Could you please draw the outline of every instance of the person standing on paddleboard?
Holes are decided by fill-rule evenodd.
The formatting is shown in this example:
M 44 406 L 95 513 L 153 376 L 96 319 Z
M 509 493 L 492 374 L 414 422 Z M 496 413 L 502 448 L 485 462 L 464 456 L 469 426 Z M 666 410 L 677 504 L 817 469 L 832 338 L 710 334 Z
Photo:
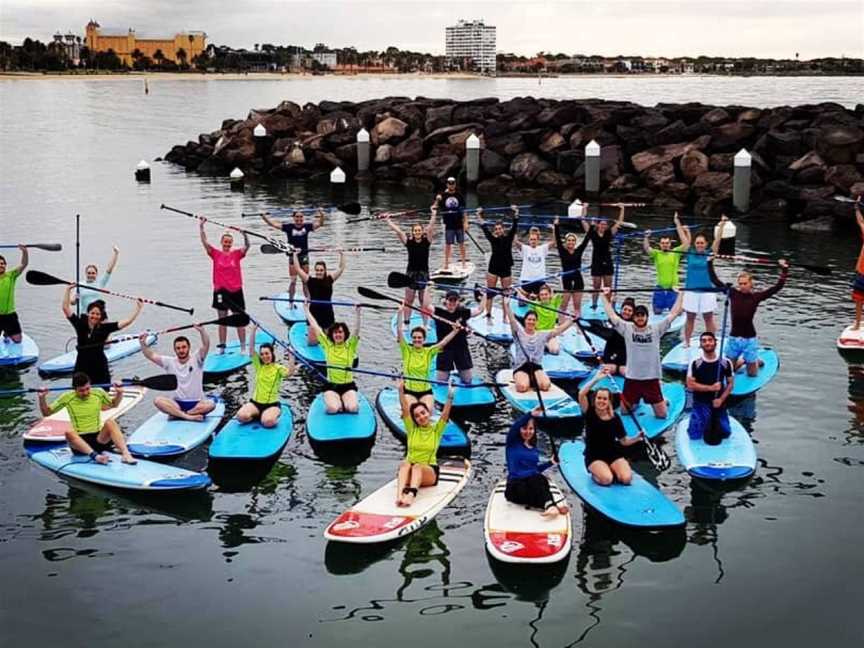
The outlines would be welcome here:
M 715 445 L 731 435 L 731 430 L 726 406 L 727 400 L 734 386 L 734 374 L 731 362 L 726 358 L 719 358 L 717 352 L 717 341 L 714 333 L 705 332 L 700 335 L 700 347 L 703 355 L 689 364 L 686 379 L 686 388 L 693 393 L 693 404 L 688 426 L 688 435 L 690 439 L 704 439 L 706 444 Z
M 103 299 L 102 294 L 90 288 L 97 288 L 106 289 L 113 272 L 116 267 L 119 257 L 119 248 L 115 245 L 113 248 L 112 256 L 104 273 L 100 276 L 98 272 L 98 267 L 94 264 L 88 264 L 85 268 L 85 276 L 84 285 L 78 289 L 76 296 L 73 297 L 72 304 L 74 305 L 80 302 L 80 312 L 85 312 L 89 309 L 90 304 L 99 299 Z
M 160 411 L 173 418 L 195 421 L 203 421 L 205 416 L 215 408 L 216 403 L 204 395 L 203 384 L 203 366 L 210 347 L 210 339 L 204 327 L 195 324 L 194 328 L 200 336 L 201 344 L 196 353 L 192 354 L 190 339 L 185 336 L 175 337 L 173 344 L 174 356 L 159 355 L 147 345 L 148 332 L 142 333 L 138 338 L 141 351 L 147 359 L 177 378 L 177 387 L 171 397 L 157 396 L 154 400 L 154 406 Z
M 113 418 L 101 425 L 101 413 L 103 409 L 118 408 L 123 398 L 123 383 L 115 383 L 113 397 L 102 389 L 91 386 L 91 379 L 84 372 L 76 371 L 72 377 L 72 391 L 64 392 L 50 404 L 47 401 L 48 388 L 41 388 L 38 393 L 38 402 L 41 414 L 46 417 L 64 409 L 68 410 L 71 428 L 65 432 L 66 439 L 73 453 L 77 455 L 89 455 L 90 459 L 101 464 L 109 464 L 110 458 L 105 453 L 113 447 L 120 451 L 122 463 L 136 464 L 137 462 L 128 451 L 123 434 L 118 424 Z
M 626 369 L 627 359 L 625 338 L 605 321 L 593 320 L 579 320 L 577 324 L 580 328 L 601 338 L 605 341 L 604 348 L 600 360 L 610 375 L 617 375 L 626 376 Z M 632 322 L 634 310 L 636 306 L 635 301 L 632 297 L 627 297 L 622 302 L 619 317 L 626 322 Z
M 610 226 L 608 220 L 600 220 L 594 224 L 586 218 L 581 221 L 582 226 L 589 240 L 592 244 L 591 272 L 593 289 L 592 298 L 592 309 L 596 310 L 599 295 L 598 291 L 605 287 L 611 288 L 615 269 L 611 248 L 613 240 L 621 226 L 625 215 L 625 209 L 624 205 L 619 205 L 619 214 L 617 220 Z M 584 204 L 586 211 L 588 203 Z
M 560 224 L 560 220 L 557 216 L 553 223 L 553 232 L 562 267 L 562 281 L 563 297 L 560 310 L 567 311 L 572 301 L 574 318 L 581 318 L 581 308 L 584 286 L 584 280 L 581 273 L 583 254 L 590 240 L 586 234 L 580 243 L 576 234 L 572 232 L 562 233 L 562 228 Z
M 544 284 L 548 275 L 546 266 L 546 262 L 551 244 L 550 242 L 541 243 L 541 237 L 539 227 L 530 227 L 528 234 L 528 245 L 517 241 L 515 245 L 519 246 L 522 263 L 517 291 L 523 296 L 535 298 Z
M 593 395 L 593 402 L 589 402 L 589 395 L 596 384 L 609 375 L 605 368 L 601 367 L 590 380 L 583 385 L 578 394 L 578 399 L 584 420 L 584 428 L 583 435 L 585 443 L 584 461 L 586 467 L 597 484 L 607 487 L 616 481 L 625 486 L 632 482 L 632 471 L 629 463 L 624 455 L 623 448 L 642 441 L 645 434 L 640 431 L 635 437 L 627 437 L 625 429 L 620 417 L 614 410 L 611 392 L 608 388 L 598 388 Z
M 0 335 L 4 342 L 10 341 L 17 344 L 22 341 L 22 329 L 15 305 L 15 293 L 17 280 L 23 273 L 29 262 L 29 256 L 28 249 L 22 245 L 18 245 L 21 252 L 21 261 L 17 267 L 7 270 L 7 259 L 0 254 Z
M 574 324 L 572 319 L 567 319 L 561 324 L 550 330 L 541 331 L 537 329 L 538 316 L 535 311 L 529 310 L 524 318 L 524 328 L 518 321 L 509 306 L 509 302 L 505 300 L 504 305 L 504 313 L 510 324 L 514 339 L 513 352 L 513 382 L 518 393 L 526 393 L 535 386 L 541 391 L 548 391 L 553 384 L 542 367 L 543 356 L 549 340 L 560 335 Z
M 662 337 L 682 310 L 683 293 L 680 293 L 668 315 L 656 324 L 649 323 L 649 313 L 647 307 L 640 305 L 635 307 L 632 322 L 626 322 L 616 313 L 611 303 L 611 290 L 605 287 L 603 304 L 608 318 L 613 327 L 624 337 L 626 347 L 627 367 L 625 380 L 621 398 L 621 407 L 625 410 L 635 408 L 642 399 L 652 407 L 655 417 L 662 419 L 667 417 L 667 405 L 661 390 L 661 373 L 660 342 Z
M 325 330 L 321 328 L 309 308 L 309 304 L 305 304 L 307 320 L 314 331 L 325 355 L 327 381 L 323 391 L 326 414 L 357 413 L 359 409 L 357 386 L 353 379 L 351 368 L 356 364 L 361 323 L 361 306 L 355 306 L 355 314 L 354 333 L 352 334 L 345 322 L 335 322 Z
M 342 275 L 346 267 L 344 252 L 340 249 L 337 250 L 339 257 L 339 266 L 336 272 L 328 275 L 325 261 L 316 261 L 314 268 L 314 277 L 307 273 L 308 267 L 304 268 L 300 262 L 300 253 L 292 253 L 293 268 L 303 283 L 305 293 L 311 301 L 309 305 L 309 310 L 322 329 L 327 330 L 335 321 L 335 314 L 332 304 L 319 302 L 332 302 L 334 284 Z M 310 325 L 307 329 L 307 341 L 310 346 L 318 345 L 317 335 Z
M 692 238 L 689 227 L 683 225 L 680 233 L 683 234 L 681 247 L 687 259 L 683 307 L 686 314 L 686 320 L 682 342 L 685 349 L 689 348 L 690 340 L 694 331 L 696 317 L 701 314 L 707 331 L 716 333 L 717 327 L 714 314 L 717 304 L 717 296 L 707 268 L 709 256 L 716 255 L 725 223 L 728 220 L 724 214 L 719 225 L 720 236 L 715 239 L 710 249 L 706 235 L 699 234 Z
M 427 290 L 430 275 L 429 262 L 429 253 L 435 233 L 435 223 L 437 215 L 437 209 L 434 205 L 430 210 L 431 214 L 429 222 L 425 227 L 418 223 L 412 224 L 410 237 L 395 223 L 391 219 L 389 213 L 385 217 L 385 222 L 395 233 L 406 249 L 408 256 L 407 266 L 405 273 L 411 281 L 411 285 L 405 288 L 405 305 L 402 310 L 401 316 L 405 324 L 409 324 L 411 311 L 409 307 L 413 305 L 416 296 L 418 307 L 426 311 L 431 310 L 431 288 Z M 428 316 L 425 311 L 422 315 L 424 326 L 428 324 Z
M 451 342 L 460 331 L 459 325 L 455 323 L 451 324 L 451 331 L 434 345 L 426 346 L 426 328 L 418 326 L 411 330 L 411 343 L 406 342 L 404 336 L 404 325 L 400 317 L 397 321 L 396 337 L 398 341 L 402 362 L 402 371 L 405 383 L 404 387 L 404 397 L 410 401 L 423 403 L 429 411 L 434 411 L 434 399 L 431 385 L 428 381 L 432 371 L 432 365 L 439 352 Z
M 856 265 L 856 277 L 853 285 L 852 298 L 855 304 L 855 321 L 852 329 L 856 331 L 861 328 L 862 314 L 862 309 L 864 309 L 864 242 L 863 242 Z M 862 241 L 864 241 L 864 216 L 860 210 L 861 196 L 857 196 L 855 205 L 856 219 L 862 237 Z
M 111 334 L 129 327 L 138 317 L 143 307 L 142 300 L 136 300 L 134 311 L 127 319 L 117 322 L 108 322 L 104 301 L 98 300 L 91 303 L 87 311 L 77 316 L 71 305 L 71 298 L 76 286 L 68 286 L 64 293 L 62 308 L 63 314 L 76 331 L 77 341 L 77 352 L 74 371 L 85 373 L 94 384 L 105 384 L 111 381 L 108 361 L 104 351 L 104 344 Z
M 212 274 L 213 288 L 212 307 L 217 310 L 218 318 L 225 318 L 229 312 L 240 313 L 245 311 L 241 263 L 251 247 L 247 233 L 243 233 L 244 245 L 243 249 L 233 249 L 233 236 L 228 232 L 223 233 L 220 241 L 221 249 L 217 249 L 209 244 L 205 230 L 206 218 L 201 217 L 199 222 L 200 238 L 206 254 L 211 258 L 213 266 Z M 241 354 L 246 353 L 246 326 L 236 328 Z M 224 354 L 227 337 L 227 327 L 221 324 L 218 329 L 219 348 Z
M 643 248 L 653 262 L 656 270 L 656 276 L 655 289 L 652 296 L 653 313 L 661 314 L 671 308 L 677 297 L 676 290 L 679 285 L 678 277 L 681 253 L 685 251 L 684 245 L 680 244 L 673 248 L 671 236 L 661 236 L 658 250 L 650 246 L 651 229 L 644 232 Z M 680 241 L 685 240 L 686 235 L 684 231 L 677 212 L 675 212 L 673 219 Z
M 504 300 L 503 293 L 511 288 L 512 282 L 512 268 L 514 264 L 513 252 L 514 240 L 518 230 L 519 214 L 518 209 L 514 204 L 511 208 L 513 214 L 510 228 L 505 231 L 504 222 L 499 220 L 492 225 L 483 222 L 483 208 L 477 208 L 477 215 L 483 233 L 490 245 L 490 254 L 488 262 L 486 281 L 487 291 L 486 317 L 491 318 L 496 286 L 500 285 L 500 291 Z
M 458 191 L 455 177 L 447 177 L 445 190 L 436 196 L 433 206 L 438 208 L 441 212 L 445 231 L 445 248 L 443 270 L 448 270 L 451 257 L 452 245 L 458 242 L 460 253 L 460 262 L 464 265 L 467 260 L 465 244 L 465 232 L 468 227 L 468 220 L 464 197 Z
M 461 297 L 458 291 L 450 290 L 445 294 L 444 308 L 436 307 L 434 311 L 437 340 L 443 340 L 451 331 L 454 322 L 462 328 L 441 351 L 436 358 L 436 377 L 438 381 L 445 382 L 449 380 L 450 372 L 455 369 L 458 373 L 463 384 L 471 384 L 473 364 L 467 339 L 467 335 L 465 327 L 468 320 L 484 312 L 486 307 L 487 295 L 483 295 L 480 303 L 473 311 L 461 305 Z
M 437 462 L 437 451 L 450 416 L 455 390 L 451 382 L 448 390 L 447 399 L 442 409 L 439 419 L 433 423 L 432 416 L 434 409 L 430 409 L 426 404 L 414 401 L 406 396 L 404 382 L 398 379 L 397 386 L 400 399 L 402 417 L 406 433 L 406 454 L 399 466 L 397 477 L 397 489 L 396 506 L 407 507 L 414 502 L 419 488 L 434 486 L 438 484 L 439 470 Z
M 510 502 L 542 511 L 541 516 L 550 518 L 568 513 L 570 509 L 565 500 L 555 500 L 550 490 L 549 481 L 542 473 L 557 463 L 557 459 L 553 456 L 551 461 L 541 462 L 537 442 L 535 419 L 543 415 L 542 409 L 538 408 L 521 416 L 511 425 L 507 436 L 505 453 L 507 468 L 507 480 L 504 497 Z
M 291 223 L 286 222 L 282 223 L 270 218 L 267 213 L 262 214 L 262 218 L 269 226 L 286 234 L 288 244 L 297 253 L 299 264 L 307 274 L 309 270 L 308 253 L 309 247 L 309 234 L 323 226 L 326 215 L 323 209 L 318 209 L 315 223 L 306 223 L 304 213 L 300 211 L 293 212 Z M 295 296 L 298 273 L 293 260 L 289 265 L 289 299 L 293 301 Z
M 254 389 L 252 398 L 237 411 L 236 418 L 242 423 L 248 423 L 260 419 L 261 426 L 265 428 L 272 428 L 277 425 L 282 411 L 279 392 L 283 380 L 294 374 L 296 367 L 292 355 L 288 354 L 288 365 L 283 365 L 276 362 L 273 343 L 262 343 L 256 353 L 254 344 L 250 344 L 249 355 L 251 359 L 255 375 Z M 251 328 L 251 334 L 253 341 L 257 332 L 257 325 L 253 324 Z

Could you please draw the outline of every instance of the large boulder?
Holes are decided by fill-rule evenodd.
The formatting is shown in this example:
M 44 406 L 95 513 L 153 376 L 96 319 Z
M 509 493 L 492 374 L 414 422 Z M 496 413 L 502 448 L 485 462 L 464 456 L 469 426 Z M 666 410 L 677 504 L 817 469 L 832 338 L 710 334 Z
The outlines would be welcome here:
M 712 129 L 711 134 L 711 149 L 715 152 L 725 152 L 737 150 L 747 145 L 750 139 L 756 131 L 755 127 L 747 123 L 741 123 L 735 122 L 721 125 Z
M 518 181 L 529 183 L 533 182 L 540 172 L 550 168 L 549 163 L 542 159 L 534 153 L 527 152 L 517 155 L 511 162 L 509 172 L 512 177 Z
M 815 143 L 817 150 L 826 162 L 830 164 L 851 164 L 855 162 L 858 153 L 864 151 L 864 132 L 860 128 L 847 126 L 837 126 L 823 129 Z
M 732 197 L 732 176 L 727 173 L 708 171 L 698 176 L 692 184 L 693 191 L 700 197 L 715 203 Z
M 688 138 L 684 133 L 686 126 L 682 120 L 676 120 L 650 135 L 649 140 L 652 146 L 669 144 L 681 141 Z
M 713 127 L 729 122 L 731 118 L 729 114 L 725 109 L 717 107 L 712 109 L 703 115 L 702 115 L 701 120 Z
M 556 128 L 568 123 L 584 123 L 587 119 L 587 114 L 585 109 L 579 104 L 575 102 L 568 102 L 555 106 L 549 107 L 541 111 L 536 117 L 536 124 Z
M 648 132 L 652 132 L 657 131 L 665 127 L 670 123 L 668 118 L 658 111 L 650 111 L 640 116 L 635 118 L 630 121 L 630 126 Z
M 490 177 L 508 173 L 510 164 L 507 158 L 488 148 L 482 148 L 480 155 L 480 164 L 481 172 L 484 177 Z
M 585 157 L 583 149 L 570 150 L 560 151 L 555 155 L 556 168 L 560 173 L 573 174 L 584 162 Z
M 454 107 L 453 105 L 446 105 L 438 107 L 432 107 L 427 110 L 424 128 L 424 133 L 430 133 L 440 128 L 446 127 L 452 125 L 452 118 Z
M 416 103 L 412 102 L 399 105 L 391 109 L 392 115 L 407 123 L 410 131 L 420 131 L 424 128 L 425 122 L 425 115 L 424 110 Z
M 804 139 L 800 133 L 795 131 L 787 131 L 771 130 L 766 134 L 768 150 L 775 155 L 784 155 L 799 156 L 804 153 L 805 149 Z
M 686 179 L 691 181 L 709 170 L 709 157 L 700 151 L 695 149 L 691 149 L 682 155 L 679 163 L 682 175 Z
M 734 166 L 734 153 L 716 153 L 709 156 L 709 170 L 711 171 L 732 173 Z
M 412 165 L 409 171 L 409 175 L 419 177 L 427 177 L 442 183 L 450 176 L 455 174 L 459 169 L 461 162 L 460 158 L 455 155 L 441 155 L 443 156 L 430 157 Z
M 424 146 L 432 146 L 436 144 L 449 142 L 450 136 L 458 133 L 471 132 L 482 133 L 483 129 L 482 125 L 478 123 L 461 123 L 450 126 L 439 128 L 426 135 L 424 139 Z
M 372 144 L 377 146 L 381 144 L 398 142 L 404 137 L 408 129 L 408 124 L 400 119 L 393 117 L 387 117 L 374 126 L 371 132 L 370 137 Z
M 631 156 L 631 162 L 635 170 L 640 173 L 644 170 L 663 162 L 670 162 L 682 156 L 688 149 L 688 143 L 677 143 L 661 146 L 657 146 Z
M 543 186 L 556 187 L 566 187 L 574 183 L 572 176 L 566 175 L 555 171 L 551 169 L 547 169 L 538 173 L 535 179 L 535 182 Z
M 640 176 L 646 185 L 655 190 L 660 190 L 663 186 L 672 182 L 675 180 L 675 169 L 671 162 L 665 161 L 657 164 L 642 171 Z
M 862 176 L 858 171 L 854 165 L 845 164 L 831 166 L 827 169 L 824 176 L 825 182 L 843 191 L 847 191 L 854 185 L 862 181 Z
M 527 148 L 525 142 L 520 133 L 510 133 L 497 137 L 487 139 L 486 143 L 486 147 L 500 154 L 509 158 L 524 152 Z
M 395 146 L 392 151 L 391 158 L 394 162 L 414 164 L 422 160 L 424 153 L 423 141 L 417 132 Z
M 550 131 L 543 135 L 538 148 L 540 151 L 546 154 L 549 154 L 562 148 L 567 144 L 567 140 L 557 131 Z
M 374 163 L 379 164 L 384 164 L 389 163 L 392 157 L 393 150 L 394 146 L 387 144 L 379 145 L 375 150 Z

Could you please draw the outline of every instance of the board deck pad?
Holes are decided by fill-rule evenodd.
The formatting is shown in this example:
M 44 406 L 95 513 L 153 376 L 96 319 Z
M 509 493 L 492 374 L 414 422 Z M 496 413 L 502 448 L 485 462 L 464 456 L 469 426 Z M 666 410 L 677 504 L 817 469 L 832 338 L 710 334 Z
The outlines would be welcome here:
M 547 414 L 546 418 L 557 419 L 581 417 L 582 413 L 578 402 L 566 392 L 553 383 L 548 391 L 542 392 L 543 401 Z M 502 369 L 496 375 L 496 381 L 499 385 L 499 389 L 503 397 L 519 412 L 527 413 L 540 405 L 536 393 L 533 389 L 523 393 L 518 393 L 512 379 L 513 371 L 509 369 Z
M 306 421 L 307 433 L 311 441 L 317 443 L 329 443 L 354 442 L 373 439 L 375 435 L 377 424 L 375 413 L 368 399 L 362 393 L 358 392 L 359 411 L 355 413 L 347 413 L 327 414 L 325 406 L 323 394 L 318 394 L 313 401 L 309 409 Z
M 289 341 L 291 348 L 299 354 L 303 359 L 312 364 L 325 364 L 326 360 L 323 348 L 319 345 L 309 345 L 307 338 L 308 324 L 304 321 L 293 325 L 289 332 Z
M 581 360 L 594 360 L 596 357 L 585 339 L 585 336 L 573 327 L 564 332 L 561 336 L 561 349 Z M 594 347 L 601 355 L 607 341 L 592 333 L 586 332 Z
M 495 341 L 511 343 L 513 339 L 509 322 L 504 319 L 503 310 L 498 306 L 493 306 L 491 312 L 491 318 L 487 318 L 485 312 L 468 319 L 468 326 L 478 333 Z
M 400 441 L 405 442 L 406 438 L 405 426 L 401 416 L 401 408 L 396 390 L 390 387 L 386 387 L 380 391 L 376 399 L 376 406 L 382 418 L 387 426 Z M 470 447 L 469 439 L 461 427 L 451 419 L 447 423 L 439 445 L 439 453 L 452 454 L 454 451 Z M 432 421 L 437 423 L 441 414 L 436 410 L 432 415 Z
M 691 439 L 688 434 L 689 416 L 682 418 L 676 427 L 675 440 L 675 449 L 679 461 L 689 474 L 695 477 L 714 480 L 727 480 L 740 479 L 750 476 L 755 472 L 757 460 L 755 447 L 749 434 L 739 421 L 730 416 L 730 436 L 717 445 L 708 445 L 701 439 Z
M 456 373 L 451 373 L 455 386 L 453 408 L 492 407 L 496 402 L 494 393 L 490 387 L 485 385 L 470 387 L 463 384 Z M 448 390 L 448 385 L 433 383 L 431 387 L 436 404 L 443 405 L 446 401 Z M 481 385 L 484 381 L 473 375 L 471 385 Z M 430 376 L 435 380 L 435 372 L 433 371 Z
M 222 460 L 260 460 L 269 458 L 279 453 L 291 437 L 293 430 L 293 413 L 287 401 L 281 401 L 281 412 L 277 425 L 272 428 L 264 428 L 258 420 L 248 423 L 242 423 L 235 418 L 231 419 L 215 437 L 209 448 L 209 455 L 211 459 Z
M 205 358 L 203 372 L 207 378 L 217 377 L 231 373 L 251 364 L 251 360 L 247 352 L 241 354 L 239 340 L 234 340 L 227 343 L 223 354 L 211 344 L 211 350 Z M 257 349 L 263 343 L 272 343 L 273 339 L 270 335 L 259 330 L 257 333 L 255 343 Z
M 24 442 L 51 443 L 66 443 L 66 432 L 72 430 L 68 409 L 64 409 L 36 422 L 23 436 Z M 117 408 L 103 410 L 101 414 L 101 424 L 121 416 L 138 404 L 142 399 L 147 390 L 141 387 L 125 387 L 123 398 Z M 109 395 L 113 393 L 109 389 Z
M 35 341 L 25 333 L 22 333 L 22 340 L 18 343 L 14 342 L 9 338 L 4 335 L 0 337 L 0 367 L 23 367 L 34 363 L 38 360 L 39 348 Z
M 276 314 L 287 324 L 292 324 L 306 321 L 302 292 L 295 294 L 295 302 L 283 301 L 273 301 L 273 307 Z M 283 292 L 273 296 L 276 298 L 287 300 L 290 296 L 288 292 Z M 300 300 L 296 300 L 299 296 Z
M 61 375 L 73 372 L 77 356 L 77 350 L 72 350 L 50 359 L 39 365 L 38 370 L 41 375 Z M 104 346 L 104 352 L 109 364 L 121 359 L 140 352 L 140 345 L 138 339 L 131 339 Z M 157 339 L 156 335 L 149 335 L 145 343 L 150 346 L 156 343 Z
M 225 403 L 217 398 L 214 410 L 205 416 L 203 421 L 198 422 L 175 418 L 170 418 L 167 414 L 157 411 L 127 437 L 127 445 L 131 454 L 140 457 L 168 457 L 182 454 L 204 443 L 218 426 L 225 414 Z
M 583 379 L 591 373 L 591 369 L 581 361 L 574 356 L 567 353 L 562 349 L 558 354 L 544 353 L 541 366 L 550 379 L 555 380 L 579 380 Z

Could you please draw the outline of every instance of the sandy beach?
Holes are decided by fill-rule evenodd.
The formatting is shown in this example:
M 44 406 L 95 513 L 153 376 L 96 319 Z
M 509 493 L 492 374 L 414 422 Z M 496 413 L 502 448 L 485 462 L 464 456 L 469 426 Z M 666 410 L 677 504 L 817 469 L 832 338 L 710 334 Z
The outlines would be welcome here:
M 247 73 L 147 72 L 108 72 L 80 73 L 0 72 L 0 80 L 24 80 L 45 79 L 68 80 L 88 79 L 109 80 L 184 80 L 189 81 L 212 80 L 228 80 L 232 81 L 243 80 L 307 80 L 325 78 L 365 79 L 412 78 L 435 79 L 490 79 L 481 75 L 465 73 L 399 73 L 385 74 L 381 73 L 335 74 L 319 75 L 295 73 L 261 72 Z

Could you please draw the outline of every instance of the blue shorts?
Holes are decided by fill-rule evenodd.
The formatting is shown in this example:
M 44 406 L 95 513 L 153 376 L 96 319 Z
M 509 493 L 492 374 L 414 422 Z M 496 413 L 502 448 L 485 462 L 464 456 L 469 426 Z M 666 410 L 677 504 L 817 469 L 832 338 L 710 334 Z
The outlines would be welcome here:
M 702 439 L 711 424 L 713 407 L 709 404 L 700 402 L 694 400 L 688 427 L 688 435 L 690 439 Z M 716 415 L 721 433 L 721 438 L 728 438 L 731 432 L 728 414 L 725 408 L 721 408 Z
M 653 310 L 657 313 L 671 309 L 674 305 L 677 298 L 677 293 L 673 290 L 656 287 L 653 293 L 652 302 Z
M 445 243 L 451 245 L 457 242 L 461 244 L 465 242 L 465 230 L 461 228 L 456 230 L 448 229 L 445 230 Z
M 758 362 L 759 341 L 757 337 L 747 338 L 730 336 L 725 339 L 724 356 L 735 362 L 738 358 L 743 356 L 744 362 L 749 364 Z
M 184 412 L 188 412 L 196 406 L 200 402 L 196 400 L 183 400 L 175 399 L 175 402 L 178 406 L 180 410 Z
M 855 301 L 860 302 L 864 301 L 864 274 L 858 273 L 853 283 L 852 288 L 852 299 Z

